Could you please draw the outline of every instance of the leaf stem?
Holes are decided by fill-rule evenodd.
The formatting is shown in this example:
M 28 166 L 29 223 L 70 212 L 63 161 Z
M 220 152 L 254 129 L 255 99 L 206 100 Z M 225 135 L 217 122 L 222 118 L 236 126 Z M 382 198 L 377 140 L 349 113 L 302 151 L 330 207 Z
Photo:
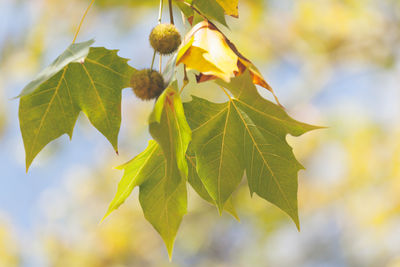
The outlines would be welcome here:
M 161 24 L 162 19 L 163 5 L 163 0 L 160 0 L 159 7 L 158 24 Z M 153 70 L 153 68 L 155 60 L 156 55 L 156 51 L 154 50 L 151 66 L 151 70 Z M 161 57 L 162 57 L 160 54 L 160 62 L 159 71 L 161 74 L 161 62 L 162 64 L 161 59 L 162 61 Z
M 183 91 L 186 86 L 189 82 L 188 75 L 187 77 L 187 72 L 186 65 L 184 65 L 184 74 L 183 85 L 180 91 L 180 93 L 181 95 Z
M 156 55 L 156 51 L 154 50 L 152 61 L 150 69 L 153 70 L 153 68 L 155 60 Z
M 160 74 L 162 71 L 162 55 L 160 55 L 160 61 L 158 62 L 159 66 L 158 65 L 159 69 Z
M 184 82 L 187 82 L 188 84 L 189 81 L 187 73 L 187 68 L 185 64 L 184 65 Z
M 72 43 L 76 43 L 75 42 L 80 31 L 82 25 L 87 15 L 95 0 L 92 0 L 85 12 L 83 16 L 84 17 L 82 17 L 76 32 L 73 39 Z
M 172 5 L 172 0 L 168 0 L 169 4 L 169 9 L 170 19 L 170 23 L 173 24 L 174 24 L 173 10 Z

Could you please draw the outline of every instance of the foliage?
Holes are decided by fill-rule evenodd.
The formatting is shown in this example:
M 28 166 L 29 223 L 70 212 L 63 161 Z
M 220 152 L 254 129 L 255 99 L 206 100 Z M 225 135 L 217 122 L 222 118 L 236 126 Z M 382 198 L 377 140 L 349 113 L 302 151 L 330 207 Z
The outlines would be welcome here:
M 114 199 L 111 203 L 105 217 L 122 204 L 135 187 L 139 186 L 139 200 L 146 218 L 161 235 L 171 256 L 175 238 L 183 217 L 187 210 L 187 193 L 186 182 L 190 183 L 202 198 L 237 217 L 232 201 L 232 196 L 246 174 L 251 194 L 255 193 L 278 207 L 288 214 L 299 228 L 297 200 L 297 173 L 302 168 L 285 139 L 287 134 L 298 136 L 317 127 L 302 123 L 290 118 L 280 105 L 272 89 L 255 66 L 245 57 L 238 50 L 216 26 L 216 22 L 227 27 L 225 14 L 238 18 L 237 1 L 211 0 L 177 0 L 176 3 L 192 26 L 179 50 L 172 56 L 164 75 L 164 80 L 170 81 L 156 103 L 149 119 L 149 131 L 153 138 L 146 150 L 119 168 L 125 171 Z M 128 86 L 135 69 L 129 66 L 126 59 L 119 57 L 116 50 L 111 50 L 101 47 L 92 47 L 93 41 L 72 44 L 47 68 L 25 87 L 20 96 L 19 119 L 25 147 L 27 169 L 37 155 L 48 143 L 66 133 L 71 139 L 75 123 L 80 111 L 84 112 L 92 123 L 110 142 L 118 152 L 118 136 L 121 120 L 121 91 Z M 224 103 L 215 103 L 196 97 L 184 104 L 179 95 L 188 83 L 188 76 L 195 74 L 198 83 L 208 81 L 219 86 L 229 99 Z M 265 99 L 257 91 L 256 85 L 262 86 L 274 95 L 277 105 Z M 184 79 L 179 81 L 178 71 L 184 71 Z M 173 24 L 172 2 L 169 0 L 171 19 Z
M 91 122 L 110 142 L 117 152 L 118 134 L 121 121 L 121 90 L 128 86 L 133 69 L 127 65 L 127 60 L 118 57 L 115 52 L 104 48 L 89 48 L 93 41 L 89 41 L 81 44 L 73 44 L 32 82 L 26 86 L 20 95 L 21 96 L 19 111 L 20 125 L 26 152 L 26 168 L 28 169 L 36 155 L 50 142 L 63 134 L 67 134 L 72 138 L 73 129 L 78 116 L 81 110 L 86 114 Z

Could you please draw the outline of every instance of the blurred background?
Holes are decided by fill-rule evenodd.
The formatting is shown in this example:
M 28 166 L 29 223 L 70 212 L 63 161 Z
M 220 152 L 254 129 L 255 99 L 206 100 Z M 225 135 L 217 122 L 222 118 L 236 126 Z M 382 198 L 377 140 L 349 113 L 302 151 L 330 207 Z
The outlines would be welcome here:
M 112 168 L 130 159 L 146 147 L 149 137 L 146 122 L 153 103 L 139 102 L 129 89 L 123 91 L 123 117 L 120 135 L 120 156 L 115 155 L 111 146 L 89 123 L 86 117 L 80 116 L 72 142 L 65 136 L 50 144 L 39 154 L 29 172 L 25 173 L 23 144 L 18 125 L 18 100 L 12 100 L 32 78 L 68 46 L 89 0 L 0 0 L 0 266 L 273 266 L 400 266 L 400 2 L 396 0 L 240 0 L 240 20 L 228 19 L 232 32 L 221 27 L 242 53 L 252 60 L 272 86 L 290 115 L 298 120 L 330 128 L 312 132 L 298 138 L 288 137 L 296 155 L 307 170 L 299 172 L 299 203 L 301 232 L 297 232 L 296 227 L 284 213 L 256 196 L 251 200 L 247 187 L 243 186 L 233 195 L 241 222 L 226 214 L 219 216 L 217 210 L 189 191 L 189 209 L 177 237 L 173 259 L 170 264 L 164 245 L 155 230 L 145 221 L 137 199 L 137 188 L 126 203 L 103 223 L 99 223 L 115 193 L 122 172 Z M 96 45 L 120 50 L 119 55 L 131 59 L 130 64 L 136 68 L 149 67 L 153 52 L 146 38 L 157 21 L 157 1 L 121 0 L 97 0 L 82 28 L 78 41 L 96 38 Z M 216 98 L 221 97 L 209 85 L 203 84 L 196 90 L 189 90 L 185 93 Z M 179 27 L 183 33 L 186 25 L 178 21 Z

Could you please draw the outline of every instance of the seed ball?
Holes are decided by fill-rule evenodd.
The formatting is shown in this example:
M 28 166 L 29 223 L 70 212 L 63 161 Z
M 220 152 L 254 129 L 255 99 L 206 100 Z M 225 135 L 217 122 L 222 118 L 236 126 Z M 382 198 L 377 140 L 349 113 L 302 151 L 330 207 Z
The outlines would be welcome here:
M 160 24 L 153 28 L 149 38 L 150 43 L 154 50 L 158 52 L 162 55 L 168 55 L 172 53 L 177 50 L 181 43 L 181 36 L 179 32 L 176 27 L 172 24 Z
M 147 69 L 143 69 L 134 73 L 131 78 L 131 87 L 133 91 L 137 97 L 143 100 L 149 100 L 154 99 L 161 95 L 161 94 L 165 88 L 163 76 L 158 72 L 154 70 Z

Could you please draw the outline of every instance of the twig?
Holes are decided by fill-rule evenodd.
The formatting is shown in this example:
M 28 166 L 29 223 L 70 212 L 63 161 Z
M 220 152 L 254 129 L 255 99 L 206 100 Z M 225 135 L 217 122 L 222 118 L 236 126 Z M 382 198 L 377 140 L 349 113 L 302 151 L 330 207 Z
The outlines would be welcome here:
M 159 7 L 158 24 L 161 24 L 162 19 L 163 5 L 163 0 L 160 0 Z M 153 70 L 153 68 L 155 60 L 156 55 L 156 51 L 154 50 L 151 66 L 151 70 Z M 161 54 L 160 56 L 160 66 L 159 68 L 161 73 Z
M 181 89 L 180 90 L 180 94 L 182 94 L 183 90 L 187 85 L 189 82 L 189 78 L 188 80 L 186 65 L 184 65 L 184 74 L 183 85 Z
M 173 10 L 172 5 L 172 0 L 168 0 L 169 2 L 169 7 L 170 19 L 170 23 L 173 24 L 174 24 Z
M 156 55 L 156 51 L 154 50 L 152 61 L 151 66 L 151 68 L 149 69 L 153 70 L 153 68 L 155 60 Z
M 92 0 L 85 12 L 82 18 L 81 19 L 80 23 L 74 36 L 72 43 L 76 43 L 75 42 L 80 31 L 82 25 L 89 11 L 95 0 Z

